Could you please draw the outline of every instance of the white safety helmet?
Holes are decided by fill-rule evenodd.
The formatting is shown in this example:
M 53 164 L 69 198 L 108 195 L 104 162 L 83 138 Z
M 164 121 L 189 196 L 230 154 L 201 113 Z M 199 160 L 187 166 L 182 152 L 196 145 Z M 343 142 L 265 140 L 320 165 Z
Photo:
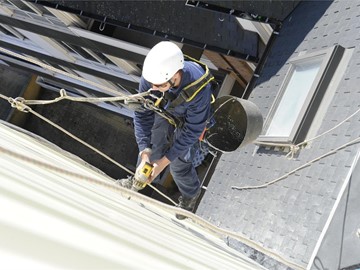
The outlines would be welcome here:
M 143 66 L 142 76 L 149 82 L 153 84 L 162 84 L 166 82 L 171 79 L 176 72 L 184 67 L 184 57 L 182 52 L 179 47 L 175 44 L 171 42 L 167 41 L 162 41 L 153 47 L 149 52 L 146 57 Z

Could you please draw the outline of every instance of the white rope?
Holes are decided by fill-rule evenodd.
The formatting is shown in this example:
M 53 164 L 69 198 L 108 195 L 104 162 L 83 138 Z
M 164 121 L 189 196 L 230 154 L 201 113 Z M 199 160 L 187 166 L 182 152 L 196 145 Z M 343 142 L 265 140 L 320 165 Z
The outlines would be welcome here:
M 52 104 L 58 102 L 62 100 L 68 100 L 76 102 L 81 102 L 96 103 L 100 102 L 119 101 L 135 100 L 138 101 L 142 100 L 143 98 L 144 97 L 149 95 L 149 91 L 144 92 L 136 94 L 123 96 L 125 95 L 111 97 L 77 97 L 69 96 L 66 91 L 65 89 L 60 89 L 60 96 L 51 100 L 26 100 L 22 98 L 17 98 L 17 99 L 25 104 L 32 105 L 45 105 Z
M 305 146 L 310 142 L 323 136 L 329 133 L 343 124 L 349 120 L 353 117 L 358 113 L 360 112 L 360 108 L 357 110 L 349 116 L 339 123 L 330 129 L 310 139 L 308 139 L 296 145 L 296 147 L 301 148 L 299 147 Z
M 134 175 L 134 172 L 133 172 L 113 159 L 108 156 L 96 148 L 74 135 L 55 123 L 40 114 L 33 110 L 23 102 L 25 100 L 16 98 L 14 99 L 1 94 L 0 93 L 0 98 L 2 98 L 8 101 L 11 105 L 13 107 L 17 109 L 22 112 L 29 113 L 31 113 L 44 121 L 58 129 L 75 140 L 79 142 L 92 150 L 111 162 L 130 174 L 130 175 Z M 152 184 L 147 184 L 162 196 L 168 200 L 175 205 L 177 205 L 177 203 L 175 202 L 169 197 L 163 193 L 159 190 L 155 188 Z
M 122 165 L 106 155 L 99 150 L 84 141 L 66 130 L 52 121 L 33 110 L 22 102 L 16 99 L 8 98 L 8 100 L 12 107 L 16 108 L 20 111 L 28 113 L 29 112 L 41 119 L 49 124 L 53 126 L 72 138 L 89 148 L 105 158 L 118 166 L 124 170 L 132 175 L 134 175 L 134 173 Z
M 310 161 L 309 161 L 293 170 L 287 173 L 276 179 L 262 185 L 252 186 L 244 186 L 240 187 L 236 186 L 232 186 L 232 189 L 244 190 L 245 189 L 257 189 L 266 187 L 275 183 L 302 169 L 319 160 L 325 157 L 335 153 L 340 150 L 351 145 L 356 143 L 360 141 L 360 137 L 359 137 L 332 150 Z
M 60 89 L 60 97 L 56 98 L 52 100 L 45 101 L 41 100 L 26 100 L 19 97 L 15 99 L 10 98 L 0 94 L 0 97 L 4 98 L 10 102 L 12 106 L 23 112 L 29 112 L 37 116 L 48 123 L 52 125 L 63 132 L 91 149 L 115 164 L 124 170 L 132 175 L 135 174 L 128 169 L 98 150 L 67 131 L 34 111 L 29 107 L 24 104 L 35 105 L 41 104 L 44 105 L 54 103 L 65 99 L 80 102 L 102 102 L 109 101 L 132 100 L 138 101 L 140 100 L 144 100 L 143 97 L 149 95 L 151 88 L 149 91 L 137 94 L 131 95 L 125 95 L 113 89 L 64 71 L 43 63 L 40 61 L 27 57 L 4 48 L 0 47 L 0 51 L 7 54 L 20 59 L 24 60 L 42 67 L 53 72 L 61 74 L 82 82 L 96 87 L 103 90 L 118 95 L 115 97 L 88 98 L 76 97 L 69 97 L 64 89 Z M 150 184 L 147 184 L 162 196 L 168 200 L 175 205 L 177 205 L 177 203 Z
M 266 255 L 294 269 L 303 269 L 305 268 L 284 258 L 280 255 L 259 245 L 254 241 L 248 239 L 239 233 L 220 228 L 214 225 L 200 217 L 190 212 L 180 208 L 168 205 L 141 194 L 122 187 L 112 182 L 106 182 L 94 178 L 69 171 L 51 164 L 48 164 L 38 160 L 20 154 L 4 148 L 0 146 L 0 152 L 23 161 L 66 175 L 105 187 L 120 193 L 125 198 L 139 203 L 151 205 L 175 215 L 176 214 L 185 216 L 190 219 L 196 224 L 218 235 L 233 238 Z
M 143 100 L 143 96 L 149 95 L 151 88 L 149 91 L 137 94 L 131 95 L 125 95 L 113 89 L 64 71 L 43 63 L 42 62 L 29 57 L 27 57 L 4 48 L 0 47 L 0 51 L 7 54 L 12 56 L 29 62 L 56 73 L 58 73 L 82 82 L 96 87 L 103 90 L 118 95 L 115 97 L 88 98 L 76 97 L 69 97 L 64 89 L 60 89 L 60 97 L 56 98 L 52 100 L 45 101 L 37 100 L 26 100 L 19 97 L 15 99 L 10 98 L 0 94 L 0 98 L 1 97 L 9 101 L 12 105 L 14 107 L 24 112 L 30 112 L 52 125 L 71 137 L 83 144 L 107 159 L 115 164 L 124 170 L 134 176 L 134 173 L 130 171 L 125 167 L 115 161 L 100 151 L 68 132 L 64 129 L 42 116 L 33 111 L 30 107 L 29 107 L 24 104 L 35 105 L 40 104 L 44 105 L 53 103 L 58 102 L 65 99 L 80 102 L 104 102 L 109 101 L 132 100 Z M 147 184 L 162 196 L 169 200 L 169 201 L 175 205 L 177 205 L 177 203 L 150 184 Z
M 7 54 L 31 63 L 35 64 L 51 71 L 57 73 L 67 76 L 74 79 L 94 86 L 105 91 L 107 91 L 116 95 L 120 95 L 120 97 L 100 98 L 80 98 L 70 97 L 66 95 L 60 97 L 50 101 L 44 101 L 32 100 L 26 101 L 26 104 L 48 104 L 56 102 L 65 99 L 82 102 L 97 102 L 126 100 L 133 99 L 138 100 L 144 96 L 149 94 L 152 89 L 150 89 L 146 92 L 141 93 L 133 95 L 127 95 L 123 94 L 118 91 L 113 89 L 78 76 L 53 67 L 49 65 L 45 64 L 40 61 L 34 59 L 14 52 L 1 47 L 0 46 L 0 51 Z M 158 114 L 165 118 L 169 121 L 173 122 L 173 120 L 157 110 L 153 110 Z M 126 96 L 122 99 L 121 96 Z M 152 104 L 147 104 L 150 106 Z M 60 89 L 64 91 L 64 89 Z M 17 99 L 20 100 L 20 98 Z
M 305 147 L 308 143 L 325 135 L 329 133 L 343 124 L 360 112 L 360 108 L 357 110 L 349 116 L 336 125 L 330 129 L 312 138 L 305 140 L 302 142 L 295 145 L 295 144 L 278 143 L 274 143 L 258 141 L 254 141 L 253 143 L 259 145 L 270 146 L 279 147 L 290 148 L 290 150 L 287 154 L 286 157 L 290 159 L 293 159 L 294 155 L 301 149 Z
M 292 144 L 285 144 L 269 143 L 258 141 L 253 142 L 256 144 L 262 145 L 266 145 L 278 147 L 290 147 L 290 152 L 285 156 L 287 157 L 291 155 L 290 159 L 292 159 L 294 155 L 300 149 L 306 146 L 310 142 L 323 136 L 329 133 L 340 126 L 360 112 L 360 108 L 357 110 L 342 121 L 330 129 L 310 139 L 308 139 L 296 145 Z M 315 162 L 331 154 L 333 154 L 339 150 L 357 142 L 360 138 L 357 138 L 345 144 L 333 150 L 332 150 L 325 154 L 312 160 L 307 162 L 301 166 L 283 175 L 282 176 L 264 184 L 255 186 L 244 186 L 240 187 L 236 186 L 232 186 L 232 189 L 244 190 L 245 189 L 254 189 L 263 188 L 273 184 L 306 167 Z

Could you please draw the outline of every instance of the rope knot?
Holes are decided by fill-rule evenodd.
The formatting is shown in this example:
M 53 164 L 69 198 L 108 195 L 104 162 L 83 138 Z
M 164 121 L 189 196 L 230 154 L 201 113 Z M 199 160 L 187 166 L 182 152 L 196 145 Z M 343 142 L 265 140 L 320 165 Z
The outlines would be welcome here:
M 286 156 L 287 158 L 291 160 L 292 159 L 293 159 L 295 154 L 300 150 L 300 146 L 298 145 L 290 145 L 290 147 L 289 145 L 290 149 L 289 153 Z
M 8 101 L 11 105 L 11 107 L 15 108 L 20 111 L 26 113 L 28 113 L 30 111 L 30 107 L 25 104 L 25 99 L 21 97 L 16 97 L 18 98 L 9 98 Z

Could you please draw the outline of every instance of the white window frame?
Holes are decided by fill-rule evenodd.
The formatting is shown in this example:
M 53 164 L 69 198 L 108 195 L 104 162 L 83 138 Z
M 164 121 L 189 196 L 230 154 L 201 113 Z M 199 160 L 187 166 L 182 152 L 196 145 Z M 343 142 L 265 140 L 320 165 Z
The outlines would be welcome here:
M 345 50 L 343 47 L 338 45 L 333 47 L 315 52 L 303 54 L 292 58 L 288 61 L 289 67 L 282 85 L 276 98 L 266 118 L 264 125 L 263 134 L 259 136 L 258 140 L 264 142 L 285 143 L 292 144 L 297 143 L 304 139 L 316 114 L 317 110 L 326 91 Z M 304 101 L 288 136 L 275 136 L 267 135 L 267 133 L 275 114 L 294 72 L 296 65 L 309 62 L 317 58 L 322 58 L 322 62 L 309 91 Z

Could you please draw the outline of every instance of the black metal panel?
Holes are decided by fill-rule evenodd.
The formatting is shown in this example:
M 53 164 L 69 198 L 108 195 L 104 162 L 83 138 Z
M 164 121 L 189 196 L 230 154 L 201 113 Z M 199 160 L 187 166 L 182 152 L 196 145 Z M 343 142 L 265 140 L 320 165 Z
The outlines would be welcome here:
M 258 47 L 259 37 L 256 33 L 242 29 L 235 17 L 228 14 L 193 8 L 185 5 L 186 1 L 51 1 L 34 1 L 39 4 L 48 5 L 61 9 L 74 12 L 83 16 L 89 16 L 100 22 L 115 25 L 124 29 L 137 31 L 149 35 L 180 42 L 197 47 L 210 50 L 248 60 L 254 62 L 258 62 Z M 138 39 L 133 43 L 141 44 L 142 40 Z M 121 37 L 126 38 L 126 33 Z
M 302 0 L 288 0 L 284 1 L 278 0 L 274 1 L 270 0 L 265 0 L 247 1 L 241 0 L 243 1 L 188 1 L 191 2 L 201 2 L 201 7 L 206 8 L 205 4 L 214 10 L 218 10 L 220 12 L 228 13 L 247 19 L 264 22 L 274 23 L 276 24 L 284 20 L 295 8 Z

